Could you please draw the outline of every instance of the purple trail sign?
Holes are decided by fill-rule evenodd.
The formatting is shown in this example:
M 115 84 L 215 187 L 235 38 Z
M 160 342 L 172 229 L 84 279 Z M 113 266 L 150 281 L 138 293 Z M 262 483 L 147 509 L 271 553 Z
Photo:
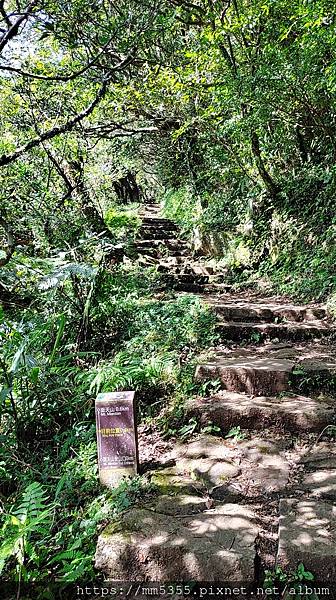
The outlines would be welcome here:
M 138 470 L 138 461 L 136 427 L 134 405 L 134 391 L 126 391 L 124 392 L 102 393 L 97 396 L 95 404 L 97 434 L 98 460 L 100 479 L 101 483 L 109 487 L 116 487 L 125 476 L 134 476 Z

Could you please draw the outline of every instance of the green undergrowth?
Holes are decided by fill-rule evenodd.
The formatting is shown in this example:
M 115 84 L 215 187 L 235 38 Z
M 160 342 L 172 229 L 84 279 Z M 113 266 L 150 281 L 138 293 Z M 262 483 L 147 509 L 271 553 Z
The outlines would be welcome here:
M 104 220 L 110 231 L 118 241 L 127 240 L 131 237 L 135 237 L 136 234 L 141 225 L 141 220 L 137 213 L 138 205 L 129 205 L 125 207 L 120 206 L 108 209 L 108 210 L 104 216 Z
M 314 229 L 296 219 L 290 219 L 287 214 L 282 214 L 280 219 L 285 228 L 273 232 L 266 229 L 258 240 L 248 238 L 244 240 L 240 236 L 236 247 L 238 251 L 228 256 L 227 265 L 229 269 L 229 281 L 235 286 L 237 290 L 253 288 L 269 293 L 278 293 L 305 302 L 314 300 L 319 301 L 327 300 L 332 312 L 335 301 L 336 279 L 334 266 L 336 261 L 336 225 L 331 226 L 322 232 Z M 274 220 L 279 223 L 279 217 L 274 215 Z
M 329 300 L 331 312 L 335 314 L 336 277 L 335 273 L 336 253 L 336 216 L 335 207 L 336 173 L 334 168 L 310 165 L 280 176 L 278 195 L 274 198 L 269 198 L 264 190 L 257 187 L 248 190 L 233 186 L 230 191 L 225 191 L 225 182 L 222 183 L 222 190 L 215 194 L 204 192 L 197 194 L 186 187 L 169 191 L 164 198 L 165 214 L 178 221 L 198 248 L 198 252 L 208 258 L 215 257 L 219 267 L 227 269 L 227 280 L 237 289 L 255 288 L 270 293 L 278 293 L 307 302 L 313 300 L 322 301 Z
M 103 489 L 98 482 L 94 411 L 94 399 L 98 391 L 136 390 L 138 413 L 141 420 L 156 418 L 173 403 L 182 403 L 186 395 L 196 393 L 193 378 L 197 354 L 215 342 L 215 316 L 195 295 L 180 296 L 164 292 L 158 275 L 154 270 L 120 266 L 109 270 L 97 266 L 89 270 L 76 268 L 56 284 L 42 287 L 40 303 L 26 308 L 17 316 L 13 310 L 2 309 L 0 313 L 0 441 L 0 495 L 1 501 L 0 528 L 0 566 L 4 581 L 41 584 L 59 578 L 64 584 L 94 577 L 93 558 L 98 532 L 115 516 L 152 490 L 145 479 L 136 479 L 112 493 Z M 26 509 L 19 508 L 26 502 Z
M 123 481 L 113 490 L 103 490 L 97 481 L 95 451 L 92 443 L 87 447 L 81 446 L 73 459 L 66 460 L 62 466 L 60 474 L 54 476 L 55 486 L 46 481 L 43 485 L 38 480 L 28 484 L 12 500 L 12 505 L 4 510 L 2 517 L 0 556 L 0 569 L 3 573 L 3 586 L 13 590 L 21 590 L 22 597 L 36 599 L 60 597 L 65 598 L 72 589 L 68 585 L 84 579 L 91 581 L 97 578 L 93 565 L 93 559 L 96 547 L 97 534 L 102 531 L 107 524 L 118 522 L 121 513 L 140 501 L 144 502 L 155 493 L 155 488 L 143 477 L 138 476 L 130 480 Z
M 297 230 L 292 239 L 289 235 L 280 237 L 274 254 L 270 253 L 269 257 L 259 266 L 258 273 L 262 277 L 268 278 L 276 291 L 303 300 L 326 300 L 332 296 L 336 288 L 335 264 L 336 260 L 336 224 L 321 232 L 315 231 L 294 221 L 292 225 L 292 235 Z
M 171 219 L 177 223 L 184 233 L 191 235 L 193 230 L 201 221 L 202 210 L 200 205 L 196 198 L 195 194 L 189 185 L 183 187 L 178 189 L 170 189 L 163 195 L 162 202 L 163 207 L 162 212 L 165 217 Z

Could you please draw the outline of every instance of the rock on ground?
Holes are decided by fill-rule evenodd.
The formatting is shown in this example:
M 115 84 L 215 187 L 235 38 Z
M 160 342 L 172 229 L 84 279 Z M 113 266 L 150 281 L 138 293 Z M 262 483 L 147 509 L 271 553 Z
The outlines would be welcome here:
M 189 496 L 168 497 L 164 506 L 154 504 L 146 508 L 136 508 L 124 514 L 117 525 L 107 527 L 99 537 L 96 551 L 95 566 L 110 580 L 130 580 L 130 573 L 133 581 L 229 581 L 236 582 L 241 581 L 254 582 L 255 544 L 259 529 L 255 512 L 252 507 L 233 504 L 221 504 L 205 512 L 195 514 L 195 498 L 191 501 Z M 186 514 L 189 505 L 191 514 Z
M 302 483 L 302 489 L 308 492 L 310 496 L 318 498 L 336 499 L 336 469 L 319 469 L 306 475 L 305 476 Z
M 242 471 L 252 484 L 260 489 L 264 493 L 276 492 L 285 488 L 288 482 L 290 470 L 290 466 L 281 448 L 281 444 L 263 439 L 254 438 L 252 440 L 240 442 L 239 446 L 243 456 L 241 464 Z
M 222 391 L 216 395 L 209 398 L 200 397 L 188 400 L 186 404 L 186 410 L 188 417 L 196 416 L 200 421 L 201 425 L 207 425 L 209 421 L 220 427 L 225 431 L 238 424 L 243 428 L 260 429 L 271 426 L 281 427 L 291 432 L 310 431 L 319 431 L 334 420 L 335 408 L 334 402 L 327 400 L 319 400 L 299 395 L 287 395 L 280 397 L 252 396 L 226 391 Z
M 336 565 L 335 556 L 336 534 L 336 507 L 330 504 L 309 499 L 305 500 L 282 499 L 280 505 L 279 541 L 277 559 L 277 564 L 285 570 L 294 570 L 301 561 L 307 570 L 311 571 L 314 575 L 316 580 L 323 582 L 336 581 Z

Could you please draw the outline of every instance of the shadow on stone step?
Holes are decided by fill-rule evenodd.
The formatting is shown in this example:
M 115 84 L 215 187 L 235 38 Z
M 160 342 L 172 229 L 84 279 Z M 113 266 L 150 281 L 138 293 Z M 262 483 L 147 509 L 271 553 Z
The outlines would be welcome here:
M 160 470 L 175 466 L 175 460 L 173 459 L 169 459 L 163 462 L 157 462 L 149 460 L 145 461 L 143 461 L 140 465 L 140 475 L 142 475 L 148 472 L 149 471 L 156 470 Z
M 325 586 L 336 583 L 336 567 L 335 556 L 336 534 L 336 507 L 325 502 L 308 499 L 299 500 L 295 499 L 283 499 L 280 503 L 279 545 L 276 563 L 286 571 L 295 570 L 299 562 L 303 563 L 306 570 L 313 573 L 316 581 L 322 581 Z M 309 586 L 313 588 L 314 582 L 308 581 Z
M 94 565 L 112 580 L 172 582 L 203 581 L 238 582 L 253 586 L 255 579 L 255 542 L 260 529 L 257 514 L 253 507 L 228 503 L 219 505 L 205 511 L 204 499 L 185 495 L 177 497 L 158 498 L 145 507 L 132 509 L 120 517 L 118 522 L 105 529 L 99 537 Z M 200 505 L 203 511 L 195 513 Z
M 201 426 L 205 426 L 210 422 L 219 427 L 225 432 L 239 423 L 242 428 L 262 430 L 267 427 L 274 427 L 279 431 L 283 430 L 294 433 L 303 431 L 318 432 L 334 421 L 335 411 L 335 403 L 332 399 L 320 400 L 298 395 L 277 397 L 259 396 L 253 396 L 234 392 L 224 391 L 216 395 L 207 398 L 203 397 L 194 398 L 187 401 L 186 408 L 186 416 L 189 418 L 193 417 L 197 418 Z

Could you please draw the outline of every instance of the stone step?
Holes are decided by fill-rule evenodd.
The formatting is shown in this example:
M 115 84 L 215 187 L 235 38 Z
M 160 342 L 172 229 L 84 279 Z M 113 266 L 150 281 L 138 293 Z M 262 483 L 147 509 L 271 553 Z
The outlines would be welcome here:
M 176 285 L 193 284 L 203 285 L 202 286 L 208 282 L 208 278 L 207 276 L 195 274 L 175 273 L 169 272 L 171 273 L 163 273 L 162 276 L 167 283 L 173 287 Z
M 184 267 L 183 258 L 179 257 L 181 262 L 177 262 L 177 257 L 173 257 L 176 259 L 176 262 L 162 263 L 160 260 L 160 262 L 157 266 L 157 268 L 158 272 L 165 273 L 179 274 L 185 272 Z
M 309 448 L 308 452 L 301 458 L 301 463 L 304 467 L 305 473 L 299 488 L 303 490 L 312 498 L 336 501 L 336 450 L 334 441 L 328 442 L 320 442 Z
M 161 215 L 160 214 L 161 210 L 159 205 L 147 204 L 144 208 L 140 209 L 139 213 L 138 213 L 141 219 L 147 219 L 154 218 L 161 219 Z
M 312 470 L 314 471 L 324 469 L 336 469 L 336 447 L 333 441 L 324 442 L 316 443 L 305 452 L 301 459 L 301 464 L 304 466 L 305 470 L 311 471 Z
M 208 508 L 214 505 L 216 500 L 230 502 L 234 501 L 245 503 L 248 497 L 256 501 L 257 496 L 261 499 L 265 494 L 285 490 L 288 484 L 292 459 L 288 460 L 288 452 L 292 446 L 288 435 L 285 439 L 271 430 L 265 431 L 258 435 L 256 431 L 251 438 L 237 441 L 203 433 L 195 434 L 186 441 L 177 440 L 164 456 L 161 463 L 153 464 L 153 471 L 146 471 L 147 476 L 160 494 L 167 494 L 175 496 L 183 494 L 201 496 L 205 499 L 209 498 Z M 140 457 L 141 462 L 143 445 L 146 445 L 146 438 L 140 435 L 141 442 Z
M 144 256 L 149 256 L 157 261 L 157 262 L 164 258 L 165 258 L 167 250 L 163 246 L 159 247 L 155 246 L 156 247 L 141 247 L 137 249 L 137 254 Z M 169 254 L 170 257 L 174 256 L 183 259 L 187 257 L 189 252 L 187 248 L 180 250 L 174 250 L 174 254 Z
M 188 259 L 181 257 L 169 256 L 159 262 L 158 269 L 159 272 L 169 272 L 179 274 L 202 276 L 207 277 L 207 282 L 212 278 L 212 274 L 205 268 L 196 264 L 192 263 Z
M 238 300 L 231 302 L 224 302 L 218 297 L 211 297 L 204 300 L 210 304 L 221 319 L 228 321 L 251 322 L 273 322 L 292 321 L 296 322 L 320 320 L 327 318 L 327 309 L 323 306 L 297 306 L 289 304 L 269 303 L 245 303 Z
M 167 231 L 176 231 L 179 229 L 178 228 L 174 222 L 167 219 L 168 220 L 156 218 L 144 218 L 146 219 L 142 219 L 142 223 L 141 227 L 147 229 L 163 229 Z
M 216 282 L 212 282 L 214 283 L 209 283 L 204 290 L 203 295 L 203 299 L 208 296 L 216 294 L 226 293 L 232 291 L 232 285 L 228 283 L 224 283 L 222 282 L 218 283 Z
M 117 521 L 105 529 L 98 538 L 95 560 L 95 567 L 109 579 L 113 581 L 185 582 L 196 581 L 220 581 L 253 583 L 255 576 L 255 542 L 260 530 L 258 512 L 254 507 L 229 503 L 217 503 L 215 507 L 207 510 L 204 499 L 193 496 L 179 495 L 181 496 L 162 496 L 151 502 L 147 502 L 145 507 L 132 509 L 119 516 Z
M 266 492 L 279 491 L 286 488 L 289 478 L 290 466 L 286 457 L 286 443 L 281 440 L 272 440 L 254 435 L 251 440 L 241 440 L 237 443 L 215 436 L 201 433 L 195 438 L 183 443 L 176 442 L 172 455 L 175 460 L 175 466 L 156 471 L 151 481 L 158 484 L 160 490 L 167 489 L 171 486 L 171 493 L 175 493 L 176 485 L 184 485 L 190 491 L 190 481 L 193 486 L 193 494 L 197 490 L 205 496 L 207 492 L 213 499 L 226 500 L 233 498 L 237 499 L 243 489 L 247 498 L 250 489 L 253 498 Z M 203 493 L 201 488 L 195 486 L 203 486 Z
M 173 285 L 173 289 L 177 292 L 181 292 L 198 294 L 203 292 L 204 290 L 204 284 L 194 283 L 180 282 L 182 283 L 174 283 Z
M 302 322 L 272 323 L 263 323 L 241 322 L 236 321 L 222 322 L 218 323 L 217 330 L 223 340 L 248 340 L 261 341 L 266 339 L 293 340 L 300 341 L 315 338 L 320 338 L 324 336 L 330 335 L 336 331 L 336 327 L 331 325 L 326 321 L 316 321 L 311 322 L 307 321 Z
M 184 257 L 178 256 L 175 254 L 170 254 L 169 256 L 164 259 L 160 261 L 160 265 L 163 267 L 169 268 L 173 266 L 178 266 L 182 268 L 184 265 L 189 264 L 189 260 Z
M 285 395 L 281 397 L 255 396 L 227 391 L 223 391 L 213 396 L 192 398 L 186 402 L 186 417 L 196 417 L 201 426 L 207 426 L 210 421 L 224 432 L 238 425 L 243 428 L 263 430 L 267 427 L 274 427 L 295 433 L 299 433 L 303 431 L 320 431 L 333 421 L 336 411 L 336 403 L 329 399 L 320 400 L 298 395 Z
M 152 248 L 159 248 L 160 246 L 164 246 L 172 250 L 178 250 L 185 249 L 189 246 L 185 240 L 178 239 L 169 237 L 171 238 L 157 239 L 148 239 L 144 240 L 138 239 L 135 242 L 135 246 L 137 249 Z
M 306 581 L 302 583 L 313 589 L 315 581 L 327 588 L 332 583 L 336 583 L 336 563 L 335 558 L 336 536 L 336 506 L 328 503 L 307 499 L 303 500 L 289 499 L 281 499 L 279 510 L 280 517 L 279 524 L 279 537 L 277 558 L 276 562 L 285 572 L 295 571 L 299 563 L 303 563 L 306 571 L 314 573 L 314 581 Z M 327 597 L 332 597 L 333 590 L 329 589 L 331 595 Z M 304 593 L 302 597 L 309 597 Z
M 160 212 L 161 208 L 160 204 L 158 202 L 148 201 L 144 201 L 142 207 L 141 206 L 141 211 L 144 212 L 150 211 L 152 210 Z
M 148 229 L 149 228 L 141 228 L 138 233 L 139 237 L 138 239 L 142 241 L 143 240 L 150 240 L 154 239 L 157 240 L 176 239 L 176 235 L 175 231 L 165 230 L 167 229 L 155 228 L 157 229 L 152 228 Z
M 318 385 L 321 390 L 334 387 L 336 372 L 336 358 L 333 351 L 322 345 L 300 346 L 279 348 L 275 345 L 265 345 L 263 351 L 248 349 L 233 350 L 232 352 L 218 351 L 210 360 L 198 365 L 195 375 L 195 381 L 219 380 L 224 390 L 247 393 L 259 396 L 264 395 L 272 396 L 287 390 L 304 389 L 313 389 Z

